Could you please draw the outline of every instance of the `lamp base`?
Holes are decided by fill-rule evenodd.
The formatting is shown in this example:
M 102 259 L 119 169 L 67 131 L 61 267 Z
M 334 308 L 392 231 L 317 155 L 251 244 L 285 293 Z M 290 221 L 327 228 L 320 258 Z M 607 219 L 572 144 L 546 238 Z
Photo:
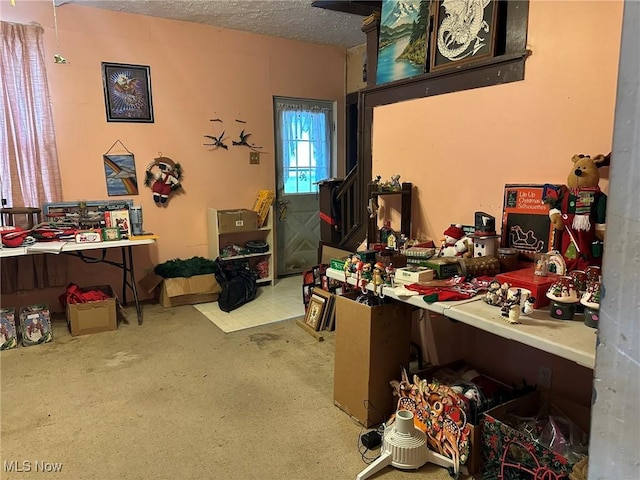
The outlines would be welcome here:
M 553 300 L 552 299 L 550 307 L 550 317 L 563 320 L 573 320 L 576 312 L 576 303 L 564 303 Z

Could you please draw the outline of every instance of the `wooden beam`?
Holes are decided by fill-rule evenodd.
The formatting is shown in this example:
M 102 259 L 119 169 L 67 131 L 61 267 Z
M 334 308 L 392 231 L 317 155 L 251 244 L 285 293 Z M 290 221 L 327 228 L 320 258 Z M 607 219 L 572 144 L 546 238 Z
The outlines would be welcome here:
M 365 17 L 373 13 L 380 13 L 381 9 L 381 0 L 377 1 L 339 1 L 320 0 L 312 2 L 312 6 L 329 10 L 336 11 L 358 15 Z

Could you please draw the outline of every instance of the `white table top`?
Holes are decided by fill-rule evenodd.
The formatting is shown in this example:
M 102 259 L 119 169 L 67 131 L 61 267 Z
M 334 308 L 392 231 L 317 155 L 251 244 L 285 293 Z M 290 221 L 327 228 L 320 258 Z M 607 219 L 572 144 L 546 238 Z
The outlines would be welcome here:
M 29 255 L 32 254 L 51 253 L 58 254 L 64 252 L 92 250 L 101 250 L 106 248 L 123 247 L 155 243 L 155 239 L 150 239 L 130 240 L 126 239 L 120 240 L 91 243 L 76 243 L 72 241 L 38 242 L 32 245 L 13 248 L 4 247 L 0 249 L 0 258 Z
M 477 298 L 456 301 L 438 302 L 429 303 L 425 302 L 422 295 L 404 296 L 395 295 L 392 287 L 388 286 L 383 287 L 383 295 L 391 298 L 402 301 L 411 305 L 437 313 L 442 314 L 449 308 L 454 305 L 459 305 L 478 300 Z M 345 278 L 344 271 L 328 268 L 326 273 L 328 277 L 343 281 Z M 348 277 L 348 283 L 352 285 L 356 285 L 356 280 L 352 277 Z M 373 286 L 370 281 L 367 286 L 368 291 L 373 291 Z
M 534 310 L 530 315 L 520 315 L 520 324 L 509 324 L 501 314 L 500 308 L 486 304 L 479 296 L 469 300 L 426 303 L 421 296 L 396 297 L 389 286 L 384 288 L 385 295 L 400 301 L 444 315 L 450 318 L 502 337 L 521 343 L 575 362 L 592 370 L 595 366 L 596 334 L 597 330 L 587 327 L 579 316 L 573 321 L 552 319 L 547 309 Z M 345 277 L 343 271 L 327 268 L 327 276 L 344 281 Z M 349 278 L 347 282 L 355 286 L 355 279 Z M 373 290 L 372 284 L 368 284 L 368 289 Z
M 595 368 L 595 357 L 597 334 L 597 330 L 586 326 L 581 315 L 576 315 L 575 320 L 562 320 L 551 318 L 548 309 L 535 310 L 529 315 L 520 314 L 520 324 L 509 324 L 505 318 L 501 316 L 500 307 L 491 306 L 482 301 L 476 301 L 460 305 L 455 305 L 445 311 L 445 315 L 450 318 L 502 337 L 516 341 L 572 361 L 591 369 Z

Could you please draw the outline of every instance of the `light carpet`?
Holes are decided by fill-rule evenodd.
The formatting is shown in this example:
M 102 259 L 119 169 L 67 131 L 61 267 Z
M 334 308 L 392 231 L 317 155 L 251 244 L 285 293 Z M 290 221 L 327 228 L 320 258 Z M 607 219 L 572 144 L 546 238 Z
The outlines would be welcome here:
M 302 297 L 302 275 L 297 275 L 276 280 L 275 285 L 259 287 L 256 299 L 230 312 L 225 312 L 220 309 L 217 302 L 213 302 L 194 305 L 194 307 L 225 333 L 229 333 L 268 324 L 305 316 L 304 307 Z

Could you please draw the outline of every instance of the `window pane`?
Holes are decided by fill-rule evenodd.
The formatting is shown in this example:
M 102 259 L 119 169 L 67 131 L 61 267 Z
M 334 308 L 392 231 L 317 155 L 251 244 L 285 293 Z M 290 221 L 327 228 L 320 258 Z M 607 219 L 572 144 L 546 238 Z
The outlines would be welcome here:
M 331 163 L 331 142 L 329 125 L 328 112 L 315 108 L 310 107 L 306 110 L 301 107 L 280 111 L 279 122 L 280 126 L 283 169 L 283 185 L 285 194 L 308 193 L 315 193 L 319 191 L 316 182 L 329 177 L 329 167 Z

